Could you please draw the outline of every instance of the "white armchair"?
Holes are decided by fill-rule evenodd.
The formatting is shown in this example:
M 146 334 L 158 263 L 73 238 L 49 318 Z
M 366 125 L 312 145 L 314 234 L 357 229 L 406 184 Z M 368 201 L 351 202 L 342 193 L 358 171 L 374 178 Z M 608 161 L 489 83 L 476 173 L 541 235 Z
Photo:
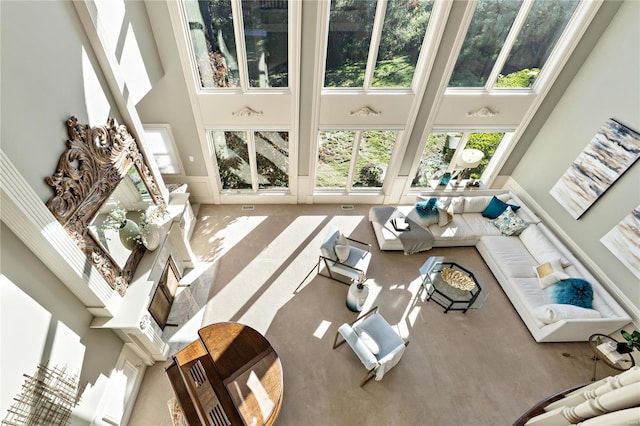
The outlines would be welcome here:
M 378 307 L 375 307 L 351 324 L 344 324 L 340 326 L 334 340 L 333 348 L 335 349 L 346 341 L 368 371 L 360 384 L 362 388 L 373 376 L 379 382 L 386 373 L 397 364 L 403 355 L 406 347 L 409 343 L 400 336 L 378 312 Z M 340 336 L 344 339 L 339 341 Z
M 325 265 L 330 278 L 340 281 L 342 281 L 338 278 L 345 277 L 351 282 L 358 281 L 364 281 L 371 259 L 371 244 L 359 241 L 348 237 L 344 237 L 340 231 L 336 226 L 332 225 L 326 235 L 320 249 L 321 252 L 318 264 L 318 274 L 320 271 L 321 263 Z

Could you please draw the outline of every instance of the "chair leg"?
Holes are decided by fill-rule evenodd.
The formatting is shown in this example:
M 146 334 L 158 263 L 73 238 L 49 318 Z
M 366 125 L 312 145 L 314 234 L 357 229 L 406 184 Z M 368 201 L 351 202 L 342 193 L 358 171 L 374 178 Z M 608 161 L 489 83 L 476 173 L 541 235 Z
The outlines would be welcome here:
M 360 384 L 360 387 L 362 387 L 375 376 L 375 369 L 373 369 L 368 371 L 363 379 Z
M 298 290 L 306 280 L 316 268 L 317 266 L 319 270 L 319 268 L 320 260 L 318 260 L 317 264 L 312 267 L 312 268 L 304 278 L 299 284 L 294 291 L 295 294 Z
M 339 332 L 337 332 L 335 338 L 334 337 L 333 349 L 334 349 L 343 344 L 347 341 L 343 339 L 342 340 L 342 341 L 338 343 L 338 340 L 340 336 L 341 336 Z

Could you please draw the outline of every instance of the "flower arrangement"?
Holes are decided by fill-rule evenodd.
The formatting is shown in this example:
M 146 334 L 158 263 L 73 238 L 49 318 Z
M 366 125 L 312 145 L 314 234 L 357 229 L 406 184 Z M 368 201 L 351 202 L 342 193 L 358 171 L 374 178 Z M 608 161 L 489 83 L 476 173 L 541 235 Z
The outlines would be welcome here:
M 110 229 L 114 229 L 116 230 L 121 229 L 125 225 L 127 217 L 126 218 L 127 211 L 123 208 L 118 205 L 110 211 L 107 217 L 101 226 L 102 230 Z
M 169 214 L 166 208 L 163 206 L 150 205 L 140 216 L 140 234 L 142 238 L 148 237 L 152 225 L 160 225 L 165 216 L 168 216 Z

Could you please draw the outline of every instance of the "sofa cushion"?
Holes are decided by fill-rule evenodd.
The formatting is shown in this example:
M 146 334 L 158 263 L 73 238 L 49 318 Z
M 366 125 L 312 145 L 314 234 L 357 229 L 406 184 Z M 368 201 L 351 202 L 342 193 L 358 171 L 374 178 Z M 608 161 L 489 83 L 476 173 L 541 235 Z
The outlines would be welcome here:
M 564 272 L 560 259 L 554 259 L 556 260 L 539 265 L 534 268 L 538 277 L 541 288 L 544 289 L 556 283 L 557 281 L 569 278 L 570 276 Z
M 505 202 L 494 196 L 491 200 L 486 208 L 482 212 L 482 216 L 486 217 L 490 219 L 494 219 L 501 215 L 509 206 L 515 213 L 521 206 L 509 204 Z
M 538 283 L 537 277 L 532 267 L 535 262 L 531 255 L 522 244 L 517 236 L 507 237 L 499 236 L 482 236 L 481 239 L 483 244 L 491 255 L 492 258 L 498 260 L 502 270 L 507 276 L 521 278 L 531 278 L 542 298 L 542 291 Z
M 495 225 L 501 232 L 504 235 L 510 236 L 511 235 L 519 235 L 524 229 L 528 227 L 528 223 L 517 216 L 509 205 L 506 210 L 495 219 L 491 219 L 491 223 Z
M 463 213 L 481 213 L 487 208 L 491 201 L 493 197 L 491 196 L 473 196 L 469 197 L 464 197 L 464 202 Z
M 585 308 L 592 309 L 593 291 L 591 284 L 585 280 L 580 278 L 568 278 L 559 281 L 545 289 L 545 294 L 549 303 L 556 304 L 565 304 L 577 306 Z
M 469 240 L 477 241 L 479 236 L 474 229 L 470 228 L 462 214 L 458 215 L 452 215 L 452 220 L 442 226 L 441 227 L 439 222 L 438 226 L 434 225 L 429 228 L 434 238 L 434 242 L 446 240 L 452 243 Z
M 572 305 L 562 304 L 546 304 L 538 307 L 534 309 L 534 317 L 545 324 L 550 324 L 561 320 L 570 319 L 577 319 L 600 318 L 601 314 L 597 310 L 584 308 Z
M 501 235 L 500 231 L 486 218 L 481 215 L 481 213 L 465 213 L 460 215 L 465 221 L 469 227 L 475 232 L 478 237 L 485 235 L 494 235 L 498 236 Z
M 559 251 L 542 232 L 537 225 L 530 225 L 520 233 L 520 239 L 526 248 L 536 260 L 538 264 L 542 264 L 560 258 L 562 266 L 566 268 L 571 263 L 560 255 Z

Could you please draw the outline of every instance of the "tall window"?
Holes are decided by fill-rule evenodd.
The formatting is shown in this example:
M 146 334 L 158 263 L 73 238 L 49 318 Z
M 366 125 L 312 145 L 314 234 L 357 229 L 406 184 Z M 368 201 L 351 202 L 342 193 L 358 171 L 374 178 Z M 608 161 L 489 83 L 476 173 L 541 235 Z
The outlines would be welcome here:
M 202 88 L 244 87 L 251 88 L 288 87 L 288 0 L 265 1 L 247 0 L 232 4 L 232 0 L 183 0 L 184 9 L 191 38 L 191 45 Z M 241 32 L 238 36 L 234 29 L 234 16 L 238 16 L 239 25 Z
M 320 131 L 319 139 L 318 161 L 316 175 L 316 187 L 351 190 L 362 188 L 381 188 L 398 134 L 396 131 L 340 131 Z
M 369 87 L 407 88 L 411 86 L 421 48 L 431 14 L 432 2 L 428 0 L 405 0 L 371 1 L 331 0 L 324 87 L 371 88 Z M 379 15 L 384 19 L 375 26 L 376 9 L 386 4 L 386 8 Z M 372 41 L 379 40 L 375 45 L 371 45 Z
M 263 131 L 209 131 L 210 150 L 215 157 L 218 168 L 220 180 L 224 190 L 250 190 L 254 192 L 261 190 L 278 190 L 287 189 L 289 185 L 289 132 Z
M 479 0 L 449 83 L 449 87 L 482 88 L 480 87 L 523 88 L 531 87 L 543 67 L 577 7 L 579 0 L 525 0 Z
M 451 132 L 434 132 L 429 135 L 428 140 L 421 157 L 418 168 L 412 182 L 412 188 L 433 187 L 444 173 L 450 173 L 454 175 L 461 171 L 456 161 L 463 149 L 478 149 L 484 154 L 479 166 L 467 171 L 467 178 L 480 179 L 487 166 L 504 138 L 505 133 L 491 132 L 475 132 L 471 133 Z

